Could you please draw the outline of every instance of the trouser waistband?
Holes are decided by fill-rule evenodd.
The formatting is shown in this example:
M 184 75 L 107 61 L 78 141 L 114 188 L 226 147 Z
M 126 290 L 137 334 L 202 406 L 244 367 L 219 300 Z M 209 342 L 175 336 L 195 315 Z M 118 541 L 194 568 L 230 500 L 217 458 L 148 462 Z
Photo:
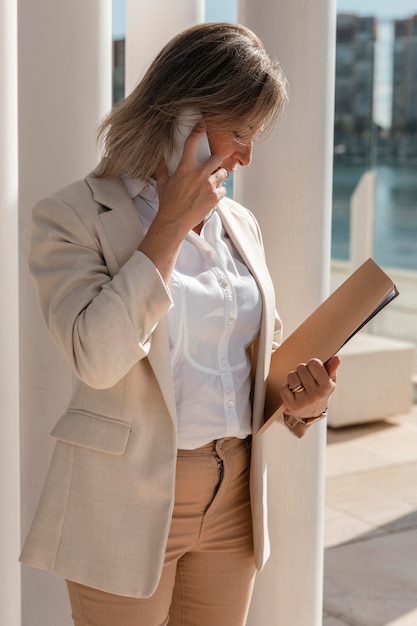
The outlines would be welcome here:
M 192 455 L 206 454 L 210 454 L 216 451 L 219 447 L 224 450 L 228 450 L 240 445 L 244 444 L 249 447 L 250 447 L 252 440 L 252 435 L 248 435 L 247 437 L 243 439 L 234 437 L 227 437 L 214 440 L 198 448 L 190 450 L 178 449 L 177 454 L 181 456 Z

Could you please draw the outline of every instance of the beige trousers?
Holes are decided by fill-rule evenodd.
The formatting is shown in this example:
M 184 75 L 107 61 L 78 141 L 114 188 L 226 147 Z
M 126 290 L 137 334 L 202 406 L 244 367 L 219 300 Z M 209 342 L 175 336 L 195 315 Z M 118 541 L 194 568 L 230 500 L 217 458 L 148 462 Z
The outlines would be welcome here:
M 245 626 L 255 575 L 249 489 L 250 443 L 234 438 L 228 438 L 215 441 L 196 450 L 178 452 L 175 506 L 167 547 L 165 563 L 159 585 L 153 596 L 145 599 L 130 598 L 106 593 L 67 580 L 74 626 L 182 626 Z

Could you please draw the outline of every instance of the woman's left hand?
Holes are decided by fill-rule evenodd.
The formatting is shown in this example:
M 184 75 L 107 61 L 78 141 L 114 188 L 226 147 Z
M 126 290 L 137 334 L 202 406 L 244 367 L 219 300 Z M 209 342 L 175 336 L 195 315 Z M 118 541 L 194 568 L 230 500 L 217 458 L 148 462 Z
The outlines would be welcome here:
M 335 388 L 336 384 L 336 373 L 340 363 L 340 357 L 333 357 L 324 365 L 319 359 L 314 358 L 305 363 L 299 364 L 296 369 L 290 372 L 287 377 L 287 384 L 282 386 L 280 392 L 281 398 L 286 407 L 285 414 L 294 416 L 308 424 L 309 419 L 313 420 L 321 415 L 328 405 L 329 399 Z

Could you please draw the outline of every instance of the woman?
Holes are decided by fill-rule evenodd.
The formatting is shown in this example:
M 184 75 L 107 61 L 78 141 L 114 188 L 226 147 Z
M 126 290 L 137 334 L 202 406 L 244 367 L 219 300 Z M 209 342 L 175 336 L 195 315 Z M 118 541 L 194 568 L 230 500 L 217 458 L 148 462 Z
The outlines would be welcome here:
M 254 436 L 262 423 L 266 376 L 272 350 L 278 345 L 280 330 L 271 280 L 266 267 L 259 228 L 251 212 L 225 197 L 224 180 L 238 167 L 250 164 L 253 140 L 270 129 L 286 101 L 285 80 L 279 66 L 268 57 L 259 38 L 241 25 L 212 23 L 196 26 L 178 35 L 161 51 L 136 89 L 107 116 L 100 129 L 105 158 L 94 173 L 41 201 L 34 207 L 30 265 L 49 332 L 67 358 L 76 377 L 68 408 L 51 433 L 58 440 L 38 509 L 21 557 L 25 563 L 55 572 L 67 580 L 74 622 L 78 626 L 159 626 L 163 625 L 238 626 L 245 624 L 256 568 L 260 569 L 268 555 L 268 542 L 264 529 L 262 436 Z M 283 421 L 290 426 L 303 421 L 305 428 L 322 417 L 334 387 L 338 358 L 326 366 L 315 359 L 291 372 L 281 394 L 287 408 Z M 168 173 L 178 121 L 190 110 L 195 117 L 178 166 Z M 196 152 L 206 132 L 212 154 L 202 162 Z M 259 344 L 253 384 L 251 380 L 251 347 L 257 339 Z

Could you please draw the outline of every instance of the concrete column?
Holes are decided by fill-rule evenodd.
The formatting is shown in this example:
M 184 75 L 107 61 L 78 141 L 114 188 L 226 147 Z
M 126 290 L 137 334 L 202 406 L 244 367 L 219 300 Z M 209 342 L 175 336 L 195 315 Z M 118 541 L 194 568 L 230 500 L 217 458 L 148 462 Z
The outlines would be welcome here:
M 193 25 L 204 21 L 204 0 L 177 0 L 169 2 L 165 0 L 154 0 L 150 3 L 146 0 L 126 0 L 126 94 L 130 93 L 153 59 L 163 46 L 175 35 L 181 31 Z
M 0 406 L 2 429 L 0 445 L 0 624 L 21 624 L 21 597 L 20 570 L 17 560 L 20 544 L 19 451 L 19 358 L 18 315 L 18 169 L 17 136 L 17 0 L 0 0 L 0 205 L 1 225 L 0 265 L 3 269 L 2 294 L 0 308 Z
M 41 319 L 33 285 L 27 271 L 27 243 L 30 211 L 35 201 L 64 185 L 84 176 L 96 165 L 98 157 L 95 142 L 97 123 L 111 107 L 111 0 L 73 0 L 66 2 L 51 0 L 19 0 L 18 31 L 19 53 L 19 160 L 20 280 L 21 435 L 22 473 L 22 534 L 26 535 L 40 494 L 53 446 L 48 433 L 66 405 L 70 387 L 69 372 L 63 358 L 49 339 Z M 23 567 L 23 626 L 66 626 L 72 624 L 64 582 L 50 574 Z
M 276 132 L 264 143 L 256 146 L 252 165 L 236 176 L 235 197 L 255 212 L 261 224 L 269 265 L 276 288 L 278 308 L 283 319 L 286 337 L 322 300 L 328 293 L 330 259 L 332 152 L 334 75 L 335 0 L 294 0 L 290 2 L 283 0 L 240 0 L 237 20 L 253 29 L 263 40 L 269 53 L 280 60 L 289 81 L 290 102 L 286 115 Z M 324 498 L 324 468 L 326 425 L 322 423 L 313 427 L 303 440 L 297 440 L 276 424 L 266 434 L 269 471 L 269 504 L 272 557 L 257 580 L 248 626 L 277 626 L 318 626 L 322 624 L 323 524 Z

